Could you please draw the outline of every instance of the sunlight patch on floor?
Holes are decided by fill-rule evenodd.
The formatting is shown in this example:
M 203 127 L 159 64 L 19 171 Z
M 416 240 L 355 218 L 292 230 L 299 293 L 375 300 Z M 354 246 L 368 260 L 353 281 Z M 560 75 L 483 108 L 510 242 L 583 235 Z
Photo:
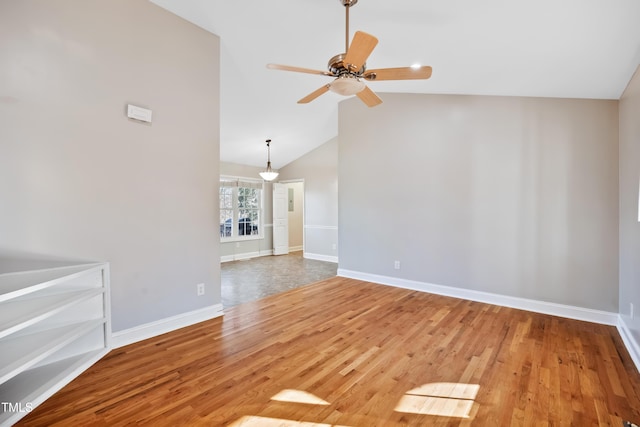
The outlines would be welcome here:
M 454 383 L 429 383 L 408 391 L 400 400 L 395 409 L 398 412 L 428 415 L 462 418 L 469 418 L 480 386 L 476 384 Z
M 229 427 L 349 427 L 347 426 L 341 426 L 322 423 L 307 422 L 265 417 L 255 416 L 244 416 L 228 426 Z
M 318 397 L 313 394 L 303 391 L 290 389 L 284 389 L 272 397 L 271 399 L 276 401 L 296 403 L 318 405 L 328 405 L 330 403 Z

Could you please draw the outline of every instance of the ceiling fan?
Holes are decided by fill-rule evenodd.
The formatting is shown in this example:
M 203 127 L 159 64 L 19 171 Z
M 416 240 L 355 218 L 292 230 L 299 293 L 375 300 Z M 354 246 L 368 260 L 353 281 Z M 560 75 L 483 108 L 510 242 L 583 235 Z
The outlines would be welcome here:
M 429 66 L 417 66 L 366 70 L 365 62 L 377 44 L 379 39 L 369 34 L 361 31 L 356 32 L 349 47 L 349 9 L 359 0 L 338 0 L 346 8 L 346 22 L 345 53 L 337 54 L 328 61 L 328 71 L 322 71 L 299 67 L 275 64 L 267 64 L 267 68 L 271 69 L 322 75 L 336 78 L 331 82 L 321 87 L 298 101 L 300 104 L 308 103 L 330 90 L 341 95 L 349 96 L 356 94 L 367 106 L 373 107 L 383 102 L 362 80 L 372 81 L 381 80 L 406 80 L 429 79 L 433 69 Z

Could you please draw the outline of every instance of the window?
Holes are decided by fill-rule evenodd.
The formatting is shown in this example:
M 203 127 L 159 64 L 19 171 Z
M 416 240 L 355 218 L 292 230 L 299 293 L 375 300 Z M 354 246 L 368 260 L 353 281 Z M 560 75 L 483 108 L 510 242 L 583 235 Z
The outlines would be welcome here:
M 262 182 L 227 178 L 222 178 L 220 182 L 219 199 L 220 197 L 220 235 L 221 241 L 245 240 L 262 238 Z

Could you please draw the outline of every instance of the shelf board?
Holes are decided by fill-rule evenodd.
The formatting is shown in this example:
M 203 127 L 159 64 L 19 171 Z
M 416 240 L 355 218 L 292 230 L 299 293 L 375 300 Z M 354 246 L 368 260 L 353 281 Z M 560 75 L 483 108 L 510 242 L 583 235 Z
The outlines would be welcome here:
M 34 408 L 70 382 L 74 378 L 98 360 L 107 353 L 107 349 L 100 349 L 29 370 L 18 375 L 0 386 L 0 401 L 25 404 L 30 403 Z M 14 412 L 0 413 L 0 425 L 11 425 L 26 415 L 26 413 Z
M 89 270 L 102 268 L 103 264 L 86 264 L 76 266 L 62 267 L 40 270 L 25 271 L 10 273 L 0 274 L 0 302 L 6 301 L 26 295 L 30 293 L 51 287 L 63 281 L 68 280 L 81 275 Z
M 107 319 L 101 318 L 64 326 L 4 340 L 0 344 L 1 349 L 0 356 L 0 385 L 11 378 L 30 368 L 48 357 L 60 349 L 68 345 L 75 340 L 100 326 L 104 325 Z
M 50 292 L 42 291 L 44 295 L 37 298 L 29 298 L 19 299 L 2 304 L 0 312 L 0 339 L 25 328 L 35 324 L 64 310 L 84 300 L 87 300 L 104 292 L 104 288 L 89 288 L 91 289 L 67 291 L 61 290 L 47 290 Z

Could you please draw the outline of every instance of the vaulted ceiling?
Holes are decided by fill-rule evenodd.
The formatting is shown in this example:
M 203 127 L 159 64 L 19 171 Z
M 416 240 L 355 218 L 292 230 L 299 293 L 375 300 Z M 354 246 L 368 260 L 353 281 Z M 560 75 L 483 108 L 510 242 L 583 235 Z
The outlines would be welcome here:
M 380 41 L 367 61 L 368 69 L 407 66 L 417 63 L 434 67 L 431 79 L 423 81 L 373 82 L 368 84 L 383 100 L 385 92 L 619 99 L 640 60 L 640 0 L 539 0 L 534 2 L 518 0 L 360 0 L 350 11 L 350 36 L 358 29 L 375 35 Z M 345 51 L 345 9 L 340 0 L 151 0 L 156 4 L 219 36 L 221 43 L 221 161 L 264 167 L 266 160 L 266 138 L 272 139 L 271 157 L 274 168 L 280 168 L 337 135 L 338 104 L 344 97 L 329 92 L 309 104 L 296 104 L 299 99 L 331 81 L 331 77 L 267 70 L 266 63 L 275 63 L 325 70 L 329 58 Z

